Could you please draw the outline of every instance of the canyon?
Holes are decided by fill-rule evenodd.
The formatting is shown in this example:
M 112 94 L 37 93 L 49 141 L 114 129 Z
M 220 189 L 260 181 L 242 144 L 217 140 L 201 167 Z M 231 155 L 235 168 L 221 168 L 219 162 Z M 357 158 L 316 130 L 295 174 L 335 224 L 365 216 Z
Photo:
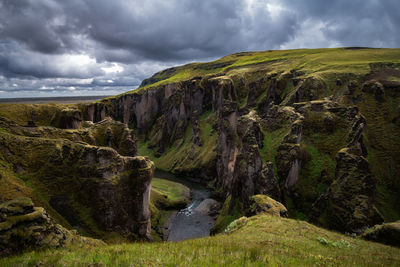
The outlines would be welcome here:
M 381 223 L 399 220 L 400 182 L 398 175 L 400 166 L 400 55 L 398 49 L 360 49 L 340 48 L 326 49 L 253 52 L 232 54 L 213 62 L 190 64 L 162 71 L 143 81 L 138 89 L 92 103 L 64 104 L 4 104 L 0 106 L 0 159 L 2 175 L 0 181 L 0 201 L 7 202 L 19 197 L 30 197 L 35 205 L 45 208 L 55 221 L 64 227 L 78 229 L 80 233 L 111 242 L 155 239 L 157 225 L 152 225 L 151 198 L 151 185 L 155 167 L 179 176 L 194 178 L 211 190 L 211 197 L 223 204 L 211 233 L 216 234 L 224 231 L 233 221 L 254 210 L 254 195 L 263 195 L 280 202 L 286 207 L 289 218 L 307 221 L 322 227 L 348 233 L 361 234 L 368 228 Z

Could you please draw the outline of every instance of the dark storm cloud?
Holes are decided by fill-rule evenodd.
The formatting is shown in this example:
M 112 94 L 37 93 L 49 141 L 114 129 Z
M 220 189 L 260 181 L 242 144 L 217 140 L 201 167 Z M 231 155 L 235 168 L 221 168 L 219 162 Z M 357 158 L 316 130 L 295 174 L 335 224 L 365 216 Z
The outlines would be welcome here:
M 330 1 L 310 0 L 168 0 L 67 0 L 0 0 L 0 90 L 9 92 L 38 90 L 52 92 L 61 92 L 65 89 L 74 92 L 81 90 L 103 90 L 113 88 L 125 89 L 139 85 L 142 79 L 161 69 L 177 64 L 199 60 L 204 61 L 238 51 L 309 47 L 354 46 L 400 47 L 400 6 L 397 0 L 334 0 Z M 78 80 L 92 79 L 83 82 Z
M 400 5 L 398 0 L 342 0 L 328 1 L 310 0 L 306 1 L 288 0 L 283 0 L 282 4 L 297 10 L 297 13 L 300 18 L 310 18 L 315 22 L 321 22 L 324 24 L 320 28 L 327 42 L 333 41 L 341 46 L 360 46 L 383 47 L 400 47 Z
M 155 0 L 151 1 L 111 1 L 107 0 L 85 1 L 20 1 L 4 1 L 1 9 L 2 39 L 15 40 L 34 51 L 45 53 L 64 53 L 72 51 L 89 53 L 101 61 L 134 62 L 141 60 L 166 60 L 195 59 L 205 57 L 213 57 L 259 44 L 266 44 L 271 47 L 275 47 L 285 41 L 293 32 L 293 15 L 289 12 L 283 13 L 279 19 L 273 21 L 267 10 L 263 8 L 254 13 L 247 10 L 248 3 L 240 0 L 174 1 Z

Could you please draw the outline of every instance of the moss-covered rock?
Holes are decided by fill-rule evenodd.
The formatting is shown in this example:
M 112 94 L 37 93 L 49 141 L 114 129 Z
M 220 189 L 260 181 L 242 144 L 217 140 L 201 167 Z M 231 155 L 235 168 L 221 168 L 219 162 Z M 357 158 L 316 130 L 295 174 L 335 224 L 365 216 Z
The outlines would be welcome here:
M 386 244 L 395 246 L 400 247 L 400 221 L 395 222 L 391 223 L 386 223 L 381 225 L 377 225 L 371 228 L 366 230 L 362 235 L 362 237 L 368 240 L 374 241 Z
M 81 128 L 77 129 L 62 129 L 58 127 L 44 126 L 22 126 L 4 117 L 0 117 L 0 127 L 5 131 L 17 135 L 32 137 L 38 137 L 52 139 L 65 139 L 76 142 L 82 142 L 90 145 L 111 147 L 118 151 L 118 153 L 124 156 L 137 156 L 137 144 L 136 144 L 134 131 L 128 128 L 126 124 L 107 118 L 99 122 L 95 123 L 88 121 L 84 121 Z
M 225 234 L 230 234 L 238 230 L 246 225 L 248 221 L 248 218 L 244 216 L 237 219 L 235 220 L 228 225 L 224 231 Z
M 66 229 L 55 222 L 42 207 L 34 207 L 32 200 L 28 198 L 19 198 L 0 204 L 0 256 L 12 254 L 26 250 L 48 247 L 58 247 L 80 243 L 96 246 L 105 244 L 103 241 L 79 236 L 74 232 Z
M 149 205 L 151 181 L 154 170 L 154 165 L 148 158 L 140 157 L 121 156 L 113 149 L 109 147 L 100 147 L 89 145 L 83 141 L 75 142 L 59 138 L 59 136 L 65 137 L 79 136 L 84 137 L 86 133 L 101 129 L 104 124 L 111 125 L 114 129 L 113 133 L 122 132 L 119 136 L 121 147 L 129 153 L 136 154 L 136 149 L 130 151 L 125 140 L 130 140 L 129 144 L 136 148 L 129 130 L 122 123 L 104 123 L 94 126 L 86 132 L 82 130 L 62 130 L 50 127 L 22 127 L 9 122 L 7 132 L 0 133 L 0 162 L 4 171 L 8 171 L 16 176 L 12 179 L 7 177 L 8 184 L 17 184 L 24 181 L 32 189 L 24 196 L 31 196 L 38 203 L 43 206 L 61 223 L 68 227 L 74 226 L 93 236 L 104 237 L 110 232 L 116 232 L 128 239 L 145 238 L 150 238 L 150 218 Z M 0 194 L 10 194 L 9 186 L 0 189 Z M 47 135 L 52 138 L 39 138 Z M 24 185 L 17 187 L 23 189 Z
M 282 217 L 287 217 L 287 210 L 285 206 L 281 203 L 265 195 L 255 195 L 250 198 L 251 200 L 250 208 L 248 209 L 247 214 L 248 216 L 252 216 L 258 214 L 267 213 L 271 215 Z
M 63 129 L 78 129 L 81 127 L 82 121 L 82 115 L 80 109 L 66 108 L 56 112 L 52 118 L 50 124 L 55 127 Z
M 362 137 L 362 133 L 365 126 L 365 120 L 361 117 L 356 117 L 354 124 L 348 138 L 348 146 L 340 150 L 336 157 L 336 166 L 335 179 L 326 193 L 319 198 L 314 205 L 312 213 L 312 219 L 320 222 L 324 220 L 329 227 L 343 231 L 360 233 L 367 227 L 383 222 L 383 218 L 375 206 L 375 191 L 376 181 L 370 170 L 369 163 L 364 156 Z

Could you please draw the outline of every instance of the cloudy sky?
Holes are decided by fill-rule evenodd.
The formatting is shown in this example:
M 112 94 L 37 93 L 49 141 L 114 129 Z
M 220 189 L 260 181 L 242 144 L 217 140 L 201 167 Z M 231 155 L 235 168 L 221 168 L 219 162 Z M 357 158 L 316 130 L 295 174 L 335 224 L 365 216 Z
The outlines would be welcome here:
M 164 68 L 195 61 L 208 61 L 234 52 L 256 50 L 353 46 L 386 47 L 400 47 L 400 0 L 180 0 L 0 0 L 0 98 L 11 97 L 33 97 L 73 95 L 111 95 L 135 89 L 143 79 Z

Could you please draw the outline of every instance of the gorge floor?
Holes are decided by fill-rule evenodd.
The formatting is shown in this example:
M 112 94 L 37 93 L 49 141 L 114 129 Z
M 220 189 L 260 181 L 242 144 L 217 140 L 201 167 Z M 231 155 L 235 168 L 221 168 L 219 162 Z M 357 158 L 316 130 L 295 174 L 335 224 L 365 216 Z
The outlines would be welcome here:
M 192 198 L 190 202 L 185 208 L 181 209 L 171 221 L 169 227 L 170 231 L 168 236 L 167 241 L 176 242 L 196 238 L 204 237 L 210 235 L 210 231 L 215 222 L 213 218 L 207 214 L 197 211 L 196 209 L 202 201 L 210 197 L 210 192 L 206 187 L 201 184 L 191 180 L 187 177 L 177 177 L 172 174 L 157 170 L 154 176 L 183 184 L 191 189 L 191 196 Z

